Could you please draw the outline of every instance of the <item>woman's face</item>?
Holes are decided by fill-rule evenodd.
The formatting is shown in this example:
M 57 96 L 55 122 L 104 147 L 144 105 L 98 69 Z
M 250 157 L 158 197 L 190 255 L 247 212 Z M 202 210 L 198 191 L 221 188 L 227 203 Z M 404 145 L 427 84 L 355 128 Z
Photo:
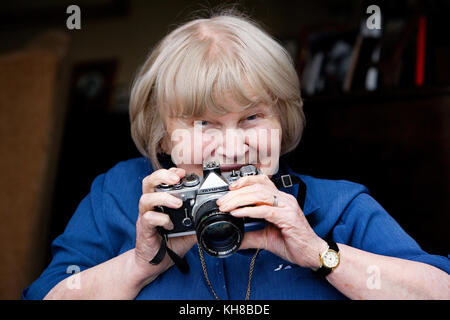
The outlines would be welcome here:
M 227 107 L 232 111 L 226 114 L 219 114 L 207 111 L 203 115 L 198 117 L 182 118 L 166 117 L 165 122 L 168 135 L 163 139 L 162 147 L 166 153 L 171 154 L 173 162 L 179 167 L 185 169 L 187 173 L 195 173 L 202 176 L 202 165 L 204 161 L 215 161 L 220 163 L 222 172 L 240 168 L 244 165 L 252 164 L 259 168 L 263 173 L 269 176 L 275 174 L 278 170 L 282 132 L 279 117 L 273 107 L 260 103 L 245 109 L 231 99 L 227 99 Z

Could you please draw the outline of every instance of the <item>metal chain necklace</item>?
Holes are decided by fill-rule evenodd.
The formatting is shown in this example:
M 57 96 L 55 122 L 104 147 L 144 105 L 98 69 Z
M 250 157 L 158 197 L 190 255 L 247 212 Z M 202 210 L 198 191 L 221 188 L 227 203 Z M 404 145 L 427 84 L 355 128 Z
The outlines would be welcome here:
M 200 247 L 198 247 L 200 259 L 203 271 L 206 281 L 214 296 L 216 300 L 220 300 L 213 288 L 208 276 L 208 275 L 204 258 L 202 250 Z M 245 300 L 249 300 L 251 291 L 251 282 L 254 266 L 255 261 L 257 256 L 261 249 L 257 249 L 251 260 L 249 271 L 249 275 L 247 291 L 246 293 Z

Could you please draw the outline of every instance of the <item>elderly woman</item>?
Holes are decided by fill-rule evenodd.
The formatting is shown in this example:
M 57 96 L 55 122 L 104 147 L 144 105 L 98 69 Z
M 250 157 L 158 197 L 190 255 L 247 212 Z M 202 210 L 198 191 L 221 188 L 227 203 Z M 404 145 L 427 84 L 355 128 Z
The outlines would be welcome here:
M 295 173 L 279 158 L 298 145 L 305 124 L 298 78 L 288 53 L 254 22 L 240 15 L 221 13 L 206 19 L 196 19 L 176 28 L 154 48 L 135 79 L 131 93 L 130 112 L 133 138 L 143 157 L 122 162 L 95 179 L 90 192 L 80 204 L 64 232 L 52 244 L 53 260 L 40 277 L 23 292 L 23 297 L 29 299 L 288 299 L 415 299 L 450 299 L 449 258 L 427 254 L 419 247 L 369 194 L 365 186 L 345 181 L 323 180 Z M 224 258 L 203 254 L 194 234 L 165 238 L 160 235 L 175 228 L 170 216 L 157 208 L 163 207 L 175 210 L 183 206 L 183 200 L 168 192 L 156 192 L 160 185 L 174 185 L 193 173 L 203 175 L 202 162 L 214 160 L 220 163 L 222 172 L 235 172 L 244 165 L 253 164 L 262 174 L 241 177 L 229 186 L 229 191 L 215 202 L 219 211 L 238 217 L 265 219 L 265 227 L 246 232 L 239 251 Z

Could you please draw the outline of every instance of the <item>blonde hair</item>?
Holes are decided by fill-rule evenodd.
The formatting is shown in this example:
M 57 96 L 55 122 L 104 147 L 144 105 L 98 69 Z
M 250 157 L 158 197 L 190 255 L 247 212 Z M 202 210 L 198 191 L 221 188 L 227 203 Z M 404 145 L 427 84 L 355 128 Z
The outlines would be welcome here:
M 199 18 L 181 25 L 162 39 L 152 51 L 139 71 L 133 83 L 130 98 L 130 116 L 132 137 L 139 151 L 150 160 L 155 169 L 161 168 L 157 155 L 162 152 L 161 143 L 166 134 L 164 116 L 188 117 L 201 115 L 206 109 L 219 113 L 227 113 L 227 107 L 221 104 L 227 94 L 231 93 L 234 99 L 247 106 L 262 102 L 274 106 L 279 115 L 282 130 L 281 155 L 293 150 L 300 141 L 305 122 L 302 106 L 299 81 L 290 56 L 285 49 L 270 36 L 256 23 L 244 15 L 233 12 L 222 12 L 207 18 Z M 248 92 L 256 93 L 256 97 Z

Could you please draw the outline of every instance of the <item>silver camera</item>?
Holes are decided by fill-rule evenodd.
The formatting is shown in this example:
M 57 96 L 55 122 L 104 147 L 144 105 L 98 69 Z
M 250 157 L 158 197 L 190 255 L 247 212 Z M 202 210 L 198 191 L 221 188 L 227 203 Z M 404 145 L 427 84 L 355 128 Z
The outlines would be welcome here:
M 159 229 L 168 237 L 173 237 L 196 234 L 199 246 L 209 255 L 217 257 L 225 257 L 229 256 L 238 250 L 242 242 L 245 232 L 263 228 L 266 222 L 262 219 L 242 218 L 233 217 L 230 213 L 220 211 L 215 201 L 229 191 L 229 184 L 241 177 L 261 174 L 259 170 L 253 165 L 244 166 L 237 170 L 221 173 L 220 165 L 214 161 L 203 164 L 203 178 L 193 173 L 186 176 L 175 185 L 162 184 L 156 187 L 156 192 L 167 192 L 184 201 L 182 207 L 176 209 L 160 206 L 155 209 L 169 215 L 174 226 L 172 230 Z

